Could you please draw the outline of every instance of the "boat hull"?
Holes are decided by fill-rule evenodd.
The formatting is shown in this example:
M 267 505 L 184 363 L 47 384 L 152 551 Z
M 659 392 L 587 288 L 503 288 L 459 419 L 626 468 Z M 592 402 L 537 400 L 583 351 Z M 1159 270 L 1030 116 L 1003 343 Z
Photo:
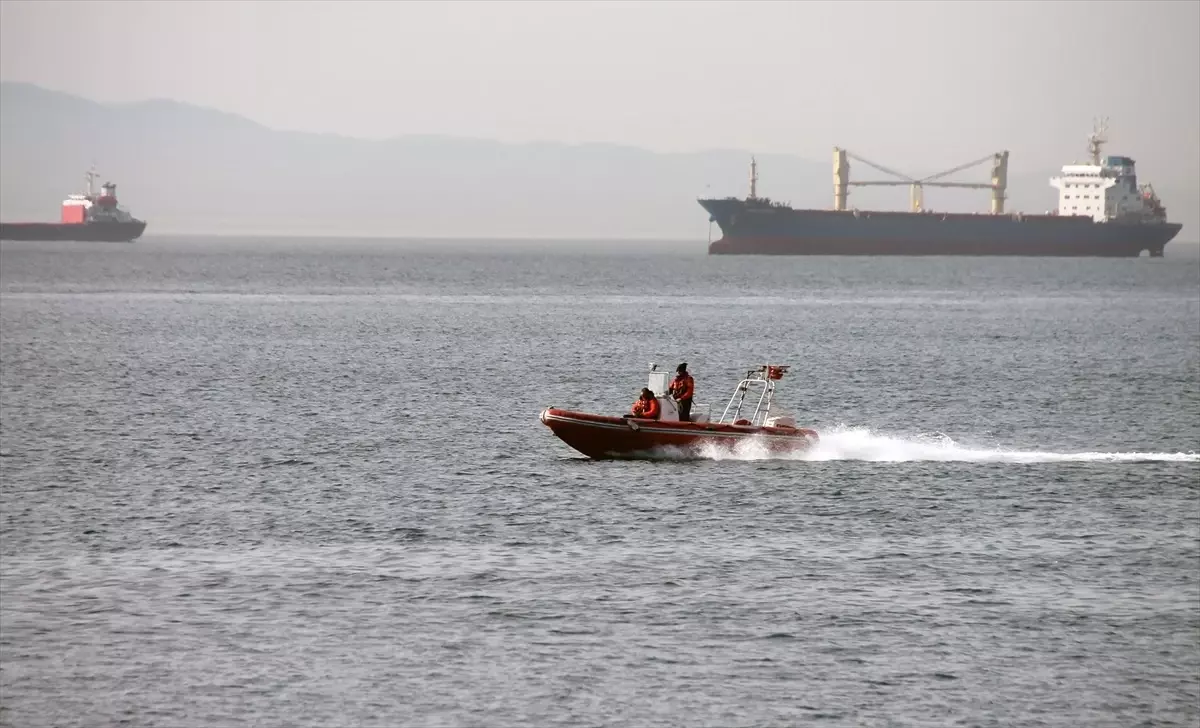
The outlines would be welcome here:
M 146 222 L 142 221 L 119 222 L 63 223 L 0 223 L 0 240 L 21 241 L 65 241 L 92 242 L 132 242 L 142 235 L 146 227 Z
M 1094 222 L 1091 218 L 1053 215 L 991 215 L 977 214 L 800 210 L 733 199 L 721 200 L 712 199 L 699 201 L 722 231 L 722 238 L 709 244 L 709 254 L 716 255 L 972 256 L 1139 257 L 1143 252 L 1152 257 L 1162 256 L 1164 248 L 1182 229 L 1179 223 L 1148 223 Z
M 730 448 L 750 442 L 763 446 L 772 454 L 802 452 L 814 446 L 820 439 L 812 429 L 707 423 L 699 423 L 612 417 L 548 408 L 540 414 L 540 421 L 570 447 L 592 459 L 642 459 L 667 454 L 695 457 L 707 446 Z

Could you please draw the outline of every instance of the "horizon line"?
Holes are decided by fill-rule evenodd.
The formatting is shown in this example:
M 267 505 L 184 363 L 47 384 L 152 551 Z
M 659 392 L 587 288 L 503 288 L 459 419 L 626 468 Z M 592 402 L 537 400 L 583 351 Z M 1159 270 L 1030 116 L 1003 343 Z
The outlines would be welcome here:
M 273 238 L 296 239 L 327 238 L 347 240 L 389 240 L 409 242 L 435 241 L 442 242 L 559 242 L 582 243 L 664 243 L 708 245 L 708 241 L 700 238 L 632 236 L 590 236 L 538 235 L 496 235 L 490 236 L 397 234 L 379 233 L 271 232 L 189 232 L 167 231 L 147 234 L 140 238 Z M 1200 246 L 1200 240 L 1172 240 L 1166 245 Z

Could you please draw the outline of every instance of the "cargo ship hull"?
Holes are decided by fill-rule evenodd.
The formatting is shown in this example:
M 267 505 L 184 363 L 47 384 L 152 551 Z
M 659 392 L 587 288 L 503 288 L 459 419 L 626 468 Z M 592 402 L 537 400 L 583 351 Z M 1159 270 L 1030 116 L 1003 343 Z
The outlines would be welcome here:
M 722 237 L 709 245 L 709 254 L 742 255 L 997 256 L 1136 257 L 1144 252 L 1153 257 L 1162 256 L 1165 245 L 1180 232 L 1182 224 L 1165 222 L 1096 222 L 1084 216 L 943 213 L 917 212 L 806 210 L 736 199 L 708 199 L 699 201 L 722 231 Z
M 15 241 L 69 241 L 92 242 L 132 242 L 142 235 L 146 227 L 146 223 L 142 221 L 104 221 L 85 223 L 0 223 L 0 239 Z

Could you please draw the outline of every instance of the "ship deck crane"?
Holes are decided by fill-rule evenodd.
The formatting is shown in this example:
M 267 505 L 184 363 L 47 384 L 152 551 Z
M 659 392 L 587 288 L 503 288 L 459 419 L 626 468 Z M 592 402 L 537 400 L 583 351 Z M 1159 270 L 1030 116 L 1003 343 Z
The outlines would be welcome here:
M 911 208 L 914 213 L 924 211 L 923 187 L 948 187 L 992 190 L 991 214 L 1003 214 L 1007 177 L 1008 152 L 1004 151 L 981 158 L 923 178 L 915 178 L 890 169 L 840 148 L 834 147 L 834 160 L 835 210 L 847 210 L 846 202 L 850 186 L 911 186 Z M 991 183 L 954 182 L 938 181 L 943 178 L 991 160 L 993 164 Z M 889 175 L 900 178 L 896 180 L 850 181 L 848 159 L 853 159 Z

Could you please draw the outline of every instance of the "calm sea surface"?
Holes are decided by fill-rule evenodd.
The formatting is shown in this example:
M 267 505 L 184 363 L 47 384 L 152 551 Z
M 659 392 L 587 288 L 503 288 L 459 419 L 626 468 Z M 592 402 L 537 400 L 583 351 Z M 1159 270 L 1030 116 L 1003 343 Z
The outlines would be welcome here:
M 1197 726 L 1200 709 L 1200 260 L 708 258 L 700 245 L 495 243 L 149 238 L 134 245 L 2 244 L 0 255 L 0 723 L 6 726 L 724 726 Z M 622 414 L 637 396 L 651 361 L 670 368 L 685 360 L 696 378 L 698 401 L 722 409 L 742 371 L 766 362 L 791 364 L 777 402 L 824 438 L 809 456 L 771 460 L 750 449 L 692 461 L 588 462 L 537 421 L 547 405 Z

